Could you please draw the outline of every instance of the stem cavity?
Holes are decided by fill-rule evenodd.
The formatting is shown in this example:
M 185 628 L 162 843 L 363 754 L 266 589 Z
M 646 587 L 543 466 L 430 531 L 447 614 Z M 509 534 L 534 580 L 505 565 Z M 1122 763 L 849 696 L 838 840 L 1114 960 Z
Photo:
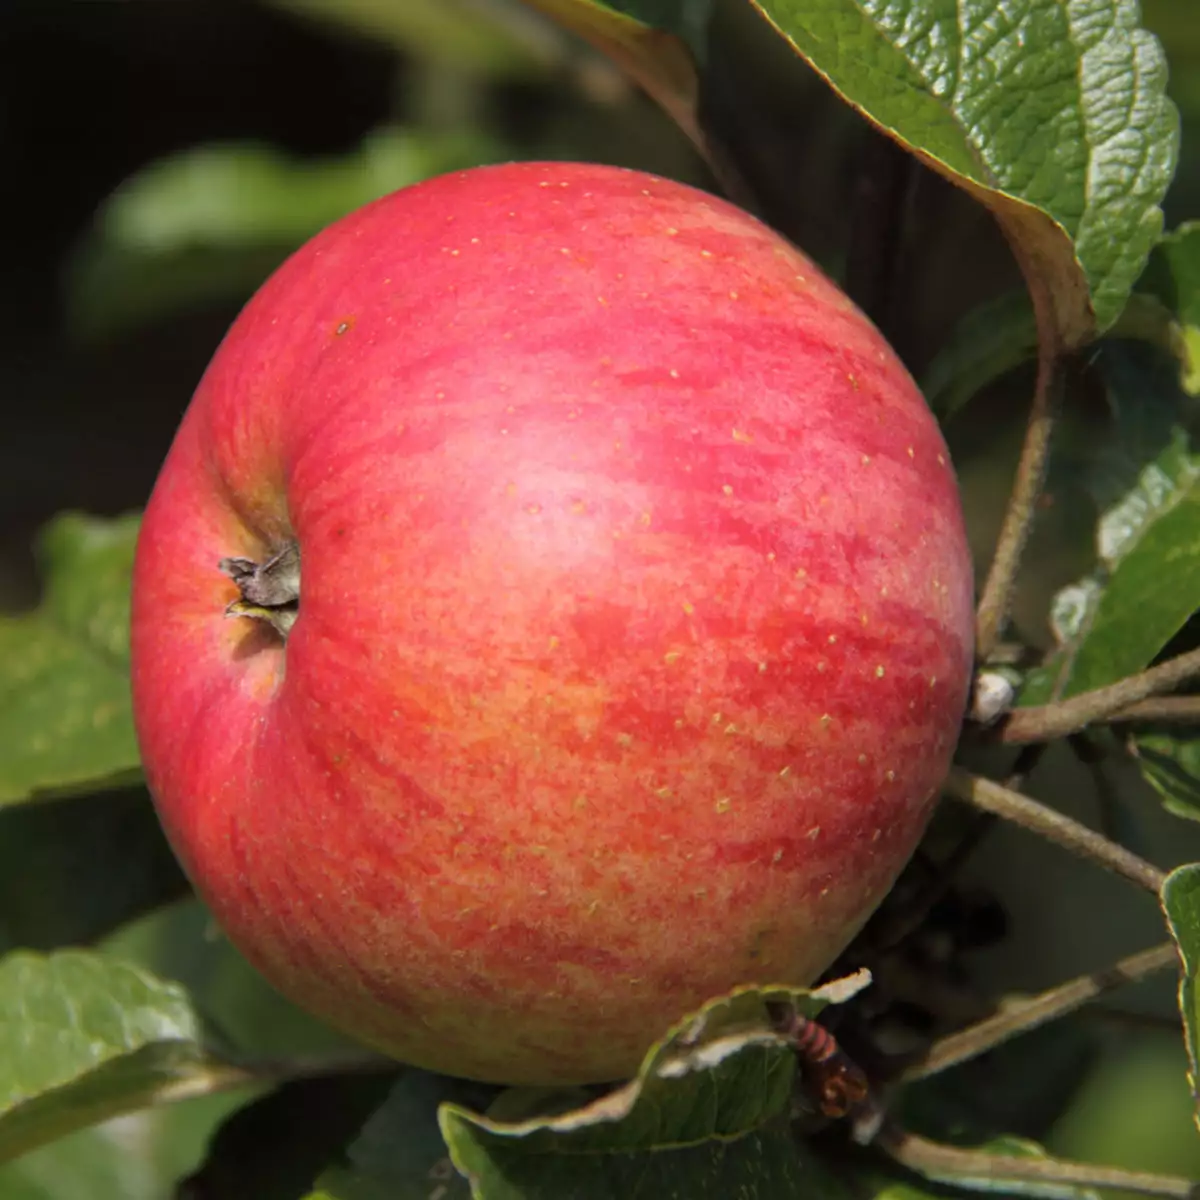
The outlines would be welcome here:
M 240 592 L 240 597 L 228 605 L 225 611 L 227 617 L 244 617 L 267 622 L 285 641 L 299 614 L 300 584 L 300 553 L 297 543 L 290 542 L 260 564 L 250 559 L 237 557 L 223 558 L 218 565 L 219 569 L 233 580 Z

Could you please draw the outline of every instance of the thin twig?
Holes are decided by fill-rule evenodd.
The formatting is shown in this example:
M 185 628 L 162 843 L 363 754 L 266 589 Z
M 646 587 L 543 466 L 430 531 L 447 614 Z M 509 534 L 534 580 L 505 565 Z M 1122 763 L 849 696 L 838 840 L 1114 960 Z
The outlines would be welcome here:
M 904 1079 L 910 1081 L 928 1077 L 981 1054 L 1011 1038 L 1066 1015 L 1103 993 L 1179 964 L 1178 950 L 1172 941 L 1123 958 L 1103 969 L 1083 975 L 1032 997 L 1011 1003 L 994 1015 L 937 1041 L 919 1062 L 905 1072 Z
M 1057 340 L 1042 336 L 1040 340 L 1035 392 L 1014 480 L 1013 490 L 1003 520 L 991 566 L 978 603 L 976 622 L 976 654 L 979 661 L 986 662 L 1002 634 L 1022 553 L 1030 534 L 1049 459 L 1052 436 L 1062 391 L 1062 375 Z
M 998 739 L 1009 744 L 1057 740 L 1099 721 L 1110 723 L 1140 720 L 1171 720 L 1189 722 L 1200 720 L 1200 696 L 1172 697 L 1169 705 L 1161 695 L 1200 675 L 1200 649 L 1196 649 L 1108 686 L 1088 691 L 1054 703 L 1014 710 L 997 732 Z
M 1157 867 L 1081 823 L 1025 795 L 958 767 L 952 767 L 944 785 L 949 794 L 982 810 L 992 812 L 1116 873 L 1157 895 L 1166 877 Z
M 886 1123 L 876 1137 L 875 1144 L 900 1164 L 933 1180 L 952 1182 L 965 1179 L 985 1180 L 995 1183 L 1022 1181 L 1040 1182 L 1047 1185 L 1062 1184 L 1138 1192 L 1146 1195 L 1188 1200 L 1200 1194 L 1200 1185 L 1187 1178 L 1126 1170 L 1046 1157 L 1022 1157 L 965 1149 L 935 1142 Z

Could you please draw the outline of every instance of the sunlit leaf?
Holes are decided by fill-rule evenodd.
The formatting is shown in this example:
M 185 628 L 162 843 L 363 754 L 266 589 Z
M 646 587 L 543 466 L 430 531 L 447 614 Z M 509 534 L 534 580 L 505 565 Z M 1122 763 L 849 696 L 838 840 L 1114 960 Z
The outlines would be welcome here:
M 130 577 L 137 527 L 136 516 L 107 521 L 66 513 L 44 530 L 38 548 L 45 583 L 42 601 L 35 612 L 0 618 L 0 804 L 124 784 L 140 777 L 139 756 L 134 735 L 128 677 L 128 637 Z
M 185 1193 L 175 1191 L 178 1181 L 195 1167 L 202 1155 L 206 1139 L 225 1114 L 246 1101 L 245 1093 L 230 1091 L 129 1114 L 72 1133 L 0 1166 L 0 1197 L 11 1200 L 185 1200 Z
M 1182 386 L 1192 395 L 1200 394 L 1200 222 L 1189 222 L 1172 231 L 1156 245 L 1141 286 L 1158 297 L 1179 323 L 1182 340 Z
M 200 1046 L 200 1024 L 182 988 L 163 982 L 126 963 L 88 952 L 69 950 L 47 956 L 16 951 L 0 959 L 0 1162 L 80 1128 L 153 1103 L 221 1069 L 206 1061 Z
M 1179 949 L 1182 967 L 1179 995 L 1179 1002 L 1190 1066 L 1190 1080 L 1194 1098 L 1197 1102 L 1197 1117 L 1200 1124 L 1200 992 L 1197 988 L 1197 980 L 1200 975 L 1200 864 L 1189 864 L 1178 868 L 1169 875 L 1162 889 L 1162 904 L 1173 936 Z

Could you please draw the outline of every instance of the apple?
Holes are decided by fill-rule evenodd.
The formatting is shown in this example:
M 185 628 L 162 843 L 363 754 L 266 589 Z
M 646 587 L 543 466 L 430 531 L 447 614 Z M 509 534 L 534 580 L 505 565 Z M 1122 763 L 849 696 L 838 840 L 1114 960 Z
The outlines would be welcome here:
M 831 963 L 885 894 L 922 833 L 957 737 L 972 663 L 972 575 L 955 478 L 940 434 L 912 380 L 877 331 L 811 261 L 743 211 L 698 190 L 637 172 L 590 165 L 529 163 L 474 169 L 411 186 L 345 217 L 296 252 L 252 299 L 224 339 L 181 424 L 145 513 L 136 558 L 132 622 L 133 701 L 147 779 L 175 852 L 231 940 L 286 996 L 371 1045 L 415 1065 L 489 1082 L 568 1084 L 624 1078 L 671 1022 L 707 999 L 743 983 L 806 985 Z

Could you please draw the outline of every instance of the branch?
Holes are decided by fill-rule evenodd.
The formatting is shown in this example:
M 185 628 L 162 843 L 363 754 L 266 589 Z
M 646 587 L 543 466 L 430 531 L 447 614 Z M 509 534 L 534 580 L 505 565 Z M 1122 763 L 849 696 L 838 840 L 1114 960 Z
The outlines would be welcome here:
M 1043 336 L 1040 340 L 1035 392 L 1014 481 L 1013 489 L 1002 524 L 991 566 L 979 600 L 976 619 L 976 653 L 979 661 L 986 662 L 998 642 L 1005 623 L 1021 556 L 1031 530 L 1049 459 L 1052 434 L 1062 392 L 1062 377 L 1057 340 Z
M 1106 687 L 1095 689 L 1055 703 L 1014 710 L 998 732 L 999 740 L 1008 743 L 1051 741 L 1079 731 L 1094 722 L 1171 719 L 1188 721 L 1200 719 L 1200 697 L 1176 697 L 1174 706 L 1166 706 L 1160 698 L 1155 705 L 1145 705 L 1150 698 L 1171 691 L 1200 674 L 1200 649 L 1196 649 Z M 1171 712 L 1171 716 L 1163 717 L 1163 712 Z
M 1108 723 L 1126 723 L 1130 722 L 1147 723 L 1200 724 L 1200 696 L 1191 695 L 1187 696 L 1166 696 L 1154 697 L 1132 704 L 1105 717 L 1104 721 Z
M 1158 895 L 1167 875 L 1155 866 L 1079 822 L 1019 792 L 1007 788 L 989 779 L 971 774 L 960 767 L 952 767 L 943 786 L 949 794 L 984 811 L 991 812 L 1042 836 L 1080 856 L 1088 859 Z
M 979 1055 L 1013 1037 L 1068 1014 L 1101 994 L 1179 964 L 1178 950 L 1172 941 L 1124 958 L 1103 969 L 1081 976 L 1034 996 L 1011 1003 L 993 1016 L 941 1039 L 932 1046 L 921 1061 L 904 1073 L 906 1082 L 926 1078 Z
M 1186 1178 L 1131 1171 L 1047 1157 L 1023 1157 L 965 1149 L 934 1142 L 894 1126 L 884 1124 L 874 1142 L 896 1162 L 933 1180 L 952 1182 L 968 1179 L 986 1180 L 995 1185 L 1010 1181 L 1030 1181 L 1048 1185 L 1067 1184 L 1089 1188 L 1117 1189 L 1182 1200 L 1190 1200 L 1200 1194 L 1200 1185 Z

